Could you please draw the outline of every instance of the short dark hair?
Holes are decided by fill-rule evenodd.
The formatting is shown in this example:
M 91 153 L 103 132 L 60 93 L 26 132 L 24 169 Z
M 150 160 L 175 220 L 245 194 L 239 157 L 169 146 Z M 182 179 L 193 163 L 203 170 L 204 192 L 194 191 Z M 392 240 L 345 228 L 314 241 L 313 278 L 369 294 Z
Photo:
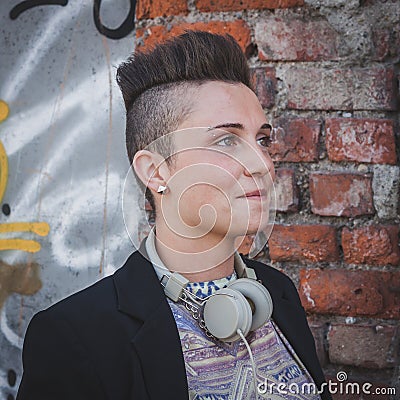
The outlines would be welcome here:
M 135 153 L 165 134 L 176 130 L 180 124 L 190 114 L 192 103 L 191 99 L 195 96 L 193 89 L 209 81 L 221 81 L 229 83 L 241 83 L 253 90 L 250 77 L 250 72 L 246 57 L 239 45 L 232 36 L 215 34 L 202 31 L 186 31 L 186 32 L 146 51 L 137 51 L 130 56 L 127 61 L 122 63 L 117 70 L 117 81 L 122 93 L 126 109 L 126 145 L 129 160 L 131 164 Z M 150 191 L 146 189 L 146 196 L 154 210 L 154 202 Z M 164 149 L 167 153 L 171 154 L 172 149 Z

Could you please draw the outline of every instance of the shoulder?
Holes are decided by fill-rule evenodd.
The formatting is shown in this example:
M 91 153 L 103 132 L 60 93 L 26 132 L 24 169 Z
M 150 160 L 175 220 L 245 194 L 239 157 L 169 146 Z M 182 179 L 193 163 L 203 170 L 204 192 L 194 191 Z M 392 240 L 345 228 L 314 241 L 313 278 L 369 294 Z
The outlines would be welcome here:
M 130 331 L 135 329 L 139 326 L 139 322 L 135 321 L 125 313 L 121 312 L 121 298 L 119 297 L 118 286 L 124 290 L 124 294 L 129 294 L 129 304 L 134 302 L 137 308 L 143 300 L 143 291 L 146 296 L 150 296 L 144 289 L 140 292 L 136 287 L 145 288 L 148 286 L 136 271 L 151 271 L 147 274 L 155 274 L 153 270 L 149 268 L 143 268 L 144 262 L 135 251 L 129 256 L 124 265 L 117 269 L 114 274 L 101 279 L 87 287 L 74 293 L 36 314 L 33 319 L 37 324 L 46 323 L 45 321 L 62 321 L 63 324 L 68 324 L 72 329 L 76 330 L 78 335 L 89 335 L 89 333 L 95 333 L 97 337 L 103 336 L 112 331 Z M 111 336 L 116 335 L 112 332 Z
M 140 327 L 140 323 L 119 311 L 113 280 L 113 276 L 109 276 L 80 291 L 69 296 L 46 309 L 35 314 L 28 326 L 25 337 L 24 348 L 28 355 L 34 346 L 41 348 L 47 344 L 49 349 L 57 349 L 62 348 L 64 352 L 73 352 L 79 359 L 96 359 L 97 350 L 107 348 L 107 352 L 111 352 L 110 359 L 117 357 L 124 358 L 120 355 L 129 349 L 129 340 Z
M 115 306 L 116 303 L 115 292 L 113 288 L 112 276 L 103 278 L 87 287 L 76 292 L 68 296 L 52 305 L 45 310 L 46 314 L 50 315 L 69 316 L 76 313 L 76 316 L 84 314 L 88 312 L 92 313 L 105 308 Z
M 132 280 L 130 270 L 134 269 L 140 259 L 137 255 L 137 252 L 133 252 L 128 258 L 122 266 L 116 270 L 113 274 L 103 278 L 53 304 L 45 310 L 47 314 L 54 314 L 66 316 L 70 316 L 73 314 L 77 317 L 86 313 L 92 314 L 99 313 L 105 313 L 108 311 L 115 311 L 118 307 L 118 300 L 115 285 L 115 279 L 122 281 Z
M 34 353 L 35 357 L 39 357 L 36 353 L 39 348 L 46 357 L 53 357 L 50 353 L 54 351 L 65 355 L 69 352 L 74 352 L 75 356 L 83 356 L 82 344 L 78 345 L 82 338 L 87 342 L 88 336 L 93 336 L 93 328 L 103 332 L 92 321 L 99 320 L 98 316 L 103 312 L 101 310 L 104 306 L 102 299 L 110 297 L 111 290 L 109 289 L 111 281 L 109 277 L 107 277 L 78 292 L 71 295 L 61 300 L 47 308 L 35 314 L 28 324 L 24 342 L 24 350 L 25 358 Z

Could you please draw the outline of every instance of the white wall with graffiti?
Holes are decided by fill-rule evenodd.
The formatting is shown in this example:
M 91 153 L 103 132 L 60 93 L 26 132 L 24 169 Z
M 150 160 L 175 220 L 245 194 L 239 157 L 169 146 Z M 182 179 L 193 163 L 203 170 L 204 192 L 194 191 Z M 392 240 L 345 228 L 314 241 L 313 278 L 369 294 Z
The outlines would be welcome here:
M 0 399 L 15 399 L 22 372 L 21 354 L 24 334 L 33 314 L 75 291 L 87 286 L 118 268 L 133 249 L 124 225 L 121 207 L 124 180 L 129 166 L 124 145 L 124 131 L 125 123 L 123 102 L 115 80 L 116 66 L 132 52 L 134 45 L 133 18 L 134 2 L 127 0 L 101 0 L 37 1 L 7 0 L 0 3 L 0 290 Z

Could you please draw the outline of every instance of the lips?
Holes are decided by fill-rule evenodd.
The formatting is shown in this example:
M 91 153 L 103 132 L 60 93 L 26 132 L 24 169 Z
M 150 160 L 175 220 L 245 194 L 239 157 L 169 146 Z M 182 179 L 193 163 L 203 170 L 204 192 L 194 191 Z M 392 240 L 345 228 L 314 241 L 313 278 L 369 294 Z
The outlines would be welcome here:
M 262 190 L 257 190 L 249 192 L 242 196 L 239 197 L 243 198 L 258 198 L 265 197 L 266 195 L 266 190 L 264 189 Z

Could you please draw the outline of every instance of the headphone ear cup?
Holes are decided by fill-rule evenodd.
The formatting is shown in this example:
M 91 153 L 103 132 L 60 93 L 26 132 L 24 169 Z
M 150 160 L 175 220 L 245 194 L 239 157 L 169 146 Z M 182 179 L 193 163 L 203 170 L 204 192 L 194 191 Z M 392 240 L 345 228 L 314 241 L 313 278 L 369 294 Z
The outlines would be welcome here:
M 253 279 L 245 278 L 241 278 L 234 281 L 228 285 L 228 288 L 242 293 L 249 303 L 253 305 L 252 316 L 252 322 L 250 330 L 253 331 L 260 327 L 271 317 L 273 310 L 273 305 L 271 296 L 267 289 L 260 283 Z
M 219 291 L 208 299 L 204 307 L 203 315 L 205 324 L 209 332 L 215 337 L 223 341 L 235 341 L 241 337 L 237 334 L 237 329 L 240 329 L 246 337 L 250 330 L 252 323 L 252 311 L 249 303 L 243 295 L 239 292 L 228 288 L 224 288 Z

